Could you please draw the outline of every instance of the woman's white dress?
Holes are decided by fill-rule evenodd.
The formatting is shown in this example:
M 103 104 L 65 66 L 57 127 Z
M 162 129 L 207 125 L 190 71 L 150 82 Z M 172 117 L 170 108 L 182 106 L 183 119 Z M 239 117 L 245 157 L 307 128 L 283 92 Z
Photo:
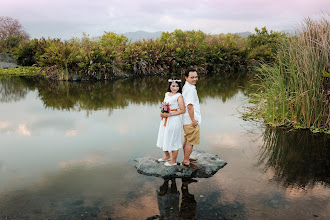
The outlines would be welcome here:
M 163 151 L 167 151 L 171 152 L 172 151 L 177 150 L 182 147 L 183 137 L 183 133 L 182 114 L 180 114 L 180 115 L 168 117 L 166 127 L 164 125 L 165 121 L 165 117 L 161 120 L 159 130 L 157 142 L 157 147 L 162 148 Z M 178 93 L 172 96 L 169 96 L 170 92 L 166 92 L 165 95 L 164 102 L 169 103 L 170 105 L 170 109 L 175 109 L 179 110 L 178 98 L 181 96 L 181 93 Z M 169 113 L 174 112 L 173 110 Z

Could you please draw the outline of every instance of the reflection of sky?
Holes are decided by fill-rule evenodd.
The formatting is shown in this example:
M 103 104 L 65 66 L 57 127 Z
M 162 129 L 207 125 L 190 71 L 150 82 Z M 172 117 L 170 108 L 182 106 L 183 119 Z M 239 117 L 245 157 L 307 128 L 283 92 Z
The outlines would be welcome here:
M 113 110 L 110 115 L 107 109 L 93 112 L 87 116 L 85 112 L 65 111 L 45 109 L 42 102 L 36 98 L 36 92 L 29 92 L 24 100 L 13 103 L 1 103 L 0 126 L 0 192 L 8 192 L 18 187 L 23 189 L 24 193 L 28 193 L 31 186 L 51 197 L 53 192 L 61 191 L 63 197 L 74 192 L 81 194 L 89 198 L 95 197 L 104 199 L 106 204 L 112 207 L 112 216 L 119 218 L 129 215 L 149 217 L 157 213 L 157 203 L 155 192 L 162 182 L 155 178 L 146 178 L 136 173 L 132 167 L 132 159 L 146 155 L 158 157 L 163 154 L 155 146 L 160 121 L 158 105 L 129 104 L 126 108 Z M 201 106 L 203 120 L 201 127 L 201 144 L 194 148 L 217 154 L 229 163 L 214 176 L 208 179 L 200 179 L 198 183 L 191 184 L 190 192 L 195 195 L 199 208 L 210 206 L 226 209 L 228 205 L 243 204 L 242 212 L 252 219 L 261 218 L 266 215 L 276 218 L 301 218 L 308 212 L 323 217 L 329 214 L 330 207 L 325 205 L 330 195 L 330 190 L 319 186 L 309 190 L 293 189 L 283 189 L 276 183 L 270 181 L 274 175 L 271 169 L 264 173 L 256 166 L 258 149 L 262 144 L 261 130 L 240 118 L 237 110 L 245 97 L 240 93 L 223 103 L 220 99 L 210 98 L 205 98 Z M 218 192 L 215 201 L 210 204 L 210 195 L 215 195 L 214 192 Z M 309 206 L 308 200 L 314 200 L 313 206 Z M 115 197 L 117 204 L 110 203 Z M 183 157 L 181 152 L 179 160 Z M 308 206 L 308 210 L 303 209 Z M 133 198 L 129 197 L 134 194 Z

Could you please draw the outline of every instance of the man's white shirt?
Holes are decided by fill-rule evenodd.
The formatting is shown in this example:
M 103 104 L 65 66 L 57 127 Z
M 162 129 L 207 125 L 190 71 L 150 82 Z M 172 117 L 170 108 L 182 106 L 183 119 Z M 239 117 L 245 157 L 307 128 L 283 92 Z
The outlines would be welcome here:
M 192 124 L 187 108 L 188 104 L 192 104 L 194 108 L 194 117 L 197 122 L 198 120 L 198 124 L 201 124 L 201 119 L 200 106 L 196 88 L 196 86 L 191 84 L 186 81 L 184 87 L 183 85 L 182 94 L 186 110 L 184 114 L 183 115 L 183 125 Z

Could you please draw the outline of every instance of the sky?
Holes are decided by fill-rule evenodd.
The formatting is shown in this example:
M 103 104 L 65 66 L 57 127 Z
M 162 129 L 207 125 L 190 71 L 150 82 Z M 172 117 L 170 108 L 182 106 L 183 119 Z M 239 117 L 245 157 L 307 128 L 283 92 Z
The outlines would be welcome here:
M 233 33 L 249 31 L 253 32 L 256 27 L 261 28 L 265 26 L 269 30 L 280 31 L 297 27 L 305 17 L 319 18 L 323 15 L 330 12 L 330 0 L 130 0 L 26 0 L 0 0 L 0 16 L 7 16 L 18 19 L 32 38 L 46 37 L 68 39 L 75 37 L 80 37 L 85 33 L 92 37 L 100 36 L 105 32 L 114 32 L 118 34 L 141 30 L 150 32 L 163 31 L 171 32 L 176 29 L 187 30 L 201 30 L 208 34 Z

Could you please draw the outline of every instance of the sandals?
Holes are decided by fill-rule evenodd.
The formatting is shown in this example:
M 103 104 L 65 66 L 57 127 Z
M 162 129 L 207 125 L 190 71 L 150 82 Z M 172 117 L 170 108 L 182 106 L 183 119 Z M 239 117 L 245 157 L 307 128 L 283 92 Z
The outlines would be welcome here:
M 168 167 L 172 166 L 176 166 L 177 164 L 178 163 L 171 164 L 168 162 L 167 161 L 164 165 Z
M 199 160 L 196 158 L 189 158 L 190 163 L 191 162 L 195 162 Z M 180 162 L 183 163 L 183 162 L 184 161 Z
M 191 162 L 190 161 L 189 165 L 182 163 L 182 166 L 187 167 L 193 169 L 197 169 L 198 167 L 199 166 L 195 164 Z
M 170 161 L 170 158 L 166 160 L 165 160 L 161 158 L 160 158 L 156 161 L 161 162 Z
M 195 158 L 189 158 L 189 161 L 191 162 L 195 162 L 199 159 Z

